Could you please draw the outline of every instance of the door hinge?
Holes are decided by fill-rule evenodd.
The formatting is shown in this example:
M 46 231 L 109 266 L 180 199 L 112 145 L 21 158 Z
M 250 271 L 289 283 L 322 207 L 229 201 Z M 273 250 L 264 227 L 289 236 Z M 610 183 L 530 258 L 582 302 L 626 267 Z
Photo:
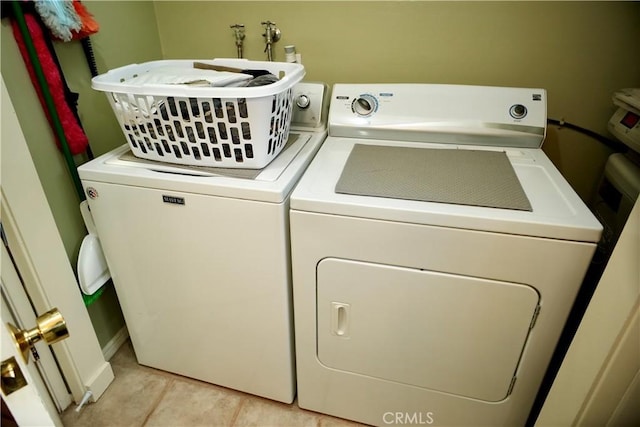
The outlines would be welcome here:
M 532 319 L 530 324 L 529 329 L 532 329 L 534 326 L 536 322 L 540 312 L 541 306 L 539 305 L 537 305 L 534 311 Z
M 507 396 L 509 396 L 512 392 L 517 378 L 515 375 L 512 379 L 507 392 Z
M 8 250 L 9 247 L 8 240 L 5 233 L 4 228 L 1 222 L 0 223 L 0 236 L 4 245 Z
M 31 347 L 30 350 L 34 359 L 34 362 L 38 362 L 40 359 L 39 353 L 38 352 L 35 347 Z

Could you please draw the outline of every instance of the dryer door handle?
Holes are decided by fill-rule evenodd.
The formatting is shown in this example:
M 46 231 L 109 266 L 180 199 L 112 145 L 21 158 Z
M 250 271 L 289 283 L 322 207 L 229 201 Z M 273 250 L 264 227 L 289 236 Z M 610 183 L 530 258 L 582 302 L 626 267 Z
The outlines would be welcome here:
M 349 337 L 350 313 L 350 305 L 346 303 L 336 302 L 331 302 L 331 330 L 332 334 L 341 337 L 345 338 Z

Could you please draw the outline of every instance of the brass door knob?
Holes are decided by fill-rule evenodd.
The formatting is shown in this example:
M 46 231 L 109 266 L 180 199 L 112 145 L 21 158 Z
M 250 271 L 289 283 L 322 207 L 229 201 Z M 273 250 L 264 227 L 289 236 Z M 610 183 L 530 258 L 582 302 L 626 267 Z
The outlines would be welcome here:
M 49 345 L 60 341 L 68 337 L 69 335 L 65 320 L 56 307 L 40 316 L 36 319 L 37 326 L 29 330 L 22 330 L 9 323 L 7 325 L 16 345 L 24 360 L 28 363 L 29 350 L 39 341 L 43 340 Z

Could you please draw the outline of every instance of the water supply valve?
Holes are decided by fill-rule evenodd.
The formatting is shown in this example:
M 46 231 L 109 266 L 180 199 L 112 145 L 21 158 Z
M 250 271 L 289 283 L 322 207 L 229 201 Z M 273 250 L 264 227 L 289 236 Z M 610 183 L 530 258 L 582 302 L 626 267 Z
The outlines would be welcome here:
M 238 58 L 243 58 L 243 43 L 245 36 L 245 26 L 242 24 L 234 24 L 229 27 L 234 30 L 235 43 L 236 45 Z
M 276 23 L 268 20 L 260 23 L 265 26 L 265 31 L 263 35 L 265 39 L 265 51 L 267 54 L 267 61 L 273 61 L 272 44 L 280 40 L 281 36 L 281 31 L 276 27 Z

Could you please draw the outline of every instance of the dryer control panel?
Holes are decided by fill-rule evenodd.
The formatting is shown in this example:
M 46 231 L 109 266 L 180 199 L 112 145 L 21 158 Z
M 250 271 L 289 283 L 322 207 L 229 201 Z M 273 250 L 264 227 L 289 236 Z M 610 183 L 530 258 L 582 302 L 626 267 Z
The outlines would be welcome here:
M 336 84 L 333 89 L 329 118 L 329 135 L 337 136 L 410 141 L 523 147 L 536 148 L 541 147 L 546 131 L 546 90 L 534 88 L 514 88 L 458 85 L 413 84 Z

